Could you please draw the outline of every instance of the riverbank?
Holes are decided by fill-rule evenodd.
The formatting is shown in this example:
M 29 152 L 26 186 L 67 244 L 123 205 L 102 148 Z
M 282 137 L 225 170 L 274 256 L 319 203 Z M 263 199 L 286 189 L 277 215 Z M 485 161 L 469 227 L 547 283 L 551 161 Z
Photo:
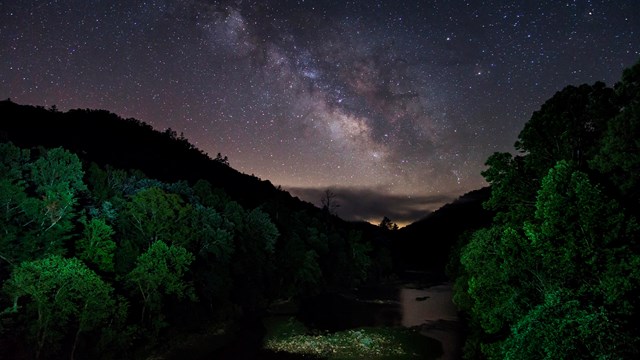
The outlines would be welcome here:
M 351 291 L 334 294 L 324 294 L 308 301 L 302 305 L 297 318 L 270 317 L 266 339 L 267 346 L 278 351 L 320 356 L 331 359 L 341 359 L 358 358 L 358 351 L 360 358 L 415 358 L 456 360 L 460 358 L 462 341 L 461 330 L 456 308 L 452 301 L 452 288 L 450 283 L 429 284 L 425 286 L 415 283 L 398 283 L 359 288 Z M 286 330 L 270 330 L 279 327 Z
M 284 306 L 288 311 L 245 319 L 243 323 L 231 329 L 212 329 L 201 334 L 195 334 L 163 355 L 152 357 L 156 359 L 310 359 L 435 359 L 456 360 L 460 358 L 462 342 L 460 325 L 456 309 L 452 302 L 452 289 L 449 283 L 421 285 L 417 283 L 397 283 L 364 287 L 345 292 L 324 294 L 308 299 L 294 306 Z

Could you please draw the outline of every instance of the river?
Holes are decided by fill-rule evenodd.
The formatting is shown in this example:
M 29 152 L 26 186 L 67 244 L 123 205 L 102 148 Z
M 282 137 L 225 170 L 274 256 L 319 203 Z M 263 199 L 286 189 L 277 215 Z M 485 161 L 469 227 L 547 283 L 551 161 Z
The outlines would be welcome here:
M 462 345 L 461 332 L 457 311 L 452 301 L 452 288 L 449 283 L 433 284 L 428 286 L 406 283 L 399 283 L 360 288 L 349 292 L 325 294 L 308 299 L 301 304 L 297 312 L 290 314 L 310 328 L 324 331 L 333 332 L 365 327 L 396 328 L 402 327 L 418 329 L 421 335 L 439 341 L 442 347 L 442 354 L 438 359 L 451 360 L 460 359 Z M 174 352 L 165 359 L 286 359 L 309 358 L 309 356 L 270 352 L 262 349 L 262 342 L 266 332 L 263 324 L 267 319 L 254 318 L 246 322 L 232 340 L 222 347 L 212 348 L 210 344 L 202 343 L 191 349 L 185 348 Z
M 462 344 L 460 324 L 456 308 L 452 301 L 452 289 L 451 284 L 447 283 L 422 289 L 418 288 L 406 287 L 401 287 L 399 298 L 401 306 L 402 322 L 403 326 L 408 327 L 421 326 L 421 334 L 436 339 L 442 343 L 444 355 L 440 359 L 449 360 L 461 359 Z

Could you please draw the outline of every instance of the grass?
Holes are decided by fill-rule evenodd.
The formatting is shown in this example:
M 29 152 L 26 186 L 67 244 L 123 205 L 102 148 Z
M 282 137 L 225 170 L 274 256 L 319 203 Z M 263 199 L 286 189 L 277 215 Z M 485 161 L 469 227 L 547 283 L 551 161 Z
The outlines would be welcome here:
M 383 327 L 369 328 L 360 328 L 331 333 L 308 330 L 302 323 L 291 317 L 273 317 L 265 320 L 265 325 L 267 332 L 264 343 L 266 349 L 276 352 L 281 352 L 333 359 L 435 359 L 442 355 L 442 347 L 439 341 L 420 335 L 417 329 Z

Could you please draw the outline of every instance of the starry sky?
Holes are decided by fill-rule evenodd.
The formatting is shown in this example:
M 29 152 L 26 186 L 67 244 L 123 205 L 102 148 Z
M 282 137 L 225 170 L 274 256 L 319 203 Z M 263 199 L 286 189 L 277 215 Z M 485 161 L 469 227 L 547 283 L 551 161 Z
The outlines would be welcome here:
M 612 86 L 620 77 L 622 70 L 640 60 L 640 1 L 408 1 L 399 0 L 325 1 L 299 0 L 261 1 L 164 0 L 132 1 L 93 0 L 0 0 L 0 98 L 23 104 L 77 108 L 100 108 L 147 122 L 160 131 L 170 127 L 213 156 L 219 152 L 229 157 L 232 168 L 269 180 L 305 200 L 319 204 L 324 190 L 330 188 L 341 206 L 337 213 L 345 218 L 379 222 L 384 215 L 401 224 L 411 222 L 468 191 L 486 185 L 480 175 L 487 157 L 495 151 L 511 151 L 520 129 L 541 104 L 564 86 L 602 81 Z

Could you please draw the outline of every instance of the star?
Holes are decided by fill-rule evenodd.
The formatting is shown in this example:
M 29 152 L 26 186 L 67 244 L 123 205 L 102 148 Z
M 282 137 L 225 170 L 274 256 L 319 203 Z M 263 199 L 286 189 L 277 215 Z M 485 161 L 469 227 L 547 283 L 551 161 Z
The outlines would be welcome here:
M 313 191 L 330 187 L 353 193 L 374 189 L 384 198 L 404 199 L 424 214 L 463 193 L 486 185 L 481 175 L 486 158 L 496 151 L 509 151 L 526 121 L 540 105 L 562 87 L 601 80 L 611 85 L 640 57 L 639 28 L 629 15 L 640 13 L 640 2 L 591 1 L 589 6 L 567 5 L 559 2 L 540 2 L 533 5 L 493 0 L 480 2 L 420 1 L 381 2 L 359 1 L 282 2 L 179 0 L 89 3 L 79 0 L 40 2 L 36 7 L 28 1 L 3 1 L 0 32 L 0 96 L 22 103 L 61 108 L 100 108 L 147 122 L 159 130 L 174 128 L 208 154 L 227 154 L 233 168 L 268 180 L 309 201 L 318 203 Z M 364 215 L 349 211 L 345 203 L 340 215 L 350 219 L 364 219 Z M 398 203 L 381 206 L 391 216 Z M 429 196 L 437 196 L 440 201 L 418 203 Z M 415 219 L 393 219 L 407 222 Z

